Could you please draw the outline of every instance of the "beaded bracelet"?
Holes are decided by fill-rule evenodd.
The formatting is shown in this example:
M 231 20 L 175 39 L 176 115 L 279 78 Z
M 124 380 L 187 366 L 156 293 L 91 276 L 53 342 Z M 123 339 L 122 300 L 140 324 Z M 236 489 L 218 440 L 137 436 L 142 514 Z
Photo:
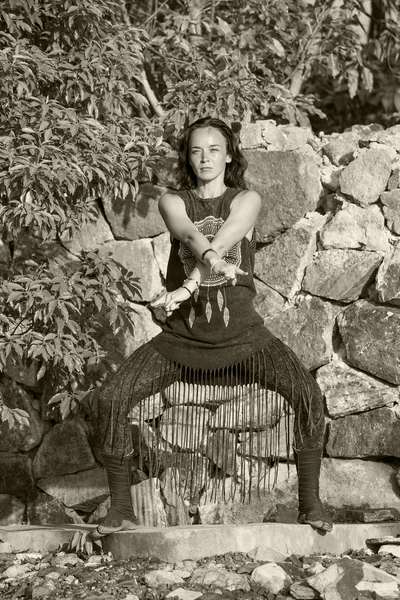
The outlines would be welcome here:
M 200 259 L 202 263 L 204 261 L 204 257 L 205 257 L 207 253 L 212 252 L 216 253 L 217 255 L 217 253 L 213 248 L 209 248 L 205 250 L 202 254 Z

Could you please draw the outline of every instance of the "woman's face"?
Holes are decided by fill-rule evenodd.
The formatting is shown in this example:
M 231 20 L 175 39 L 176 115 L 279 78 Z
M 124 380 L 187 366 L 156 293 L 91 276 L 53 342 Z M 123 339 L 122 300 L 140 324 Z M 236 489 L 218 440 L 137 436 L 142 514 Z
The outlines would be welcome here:
M 189 144 L 189 162 L 198 180 L 208 182 L 217 178 L 221 173 L 225 173 L 226 164 L 231 162 L 232 158 L 227 152 L 227 145 L 226 140 L 222 133 L 217 129 L 212 127 L 194 129 L 190 137 Z

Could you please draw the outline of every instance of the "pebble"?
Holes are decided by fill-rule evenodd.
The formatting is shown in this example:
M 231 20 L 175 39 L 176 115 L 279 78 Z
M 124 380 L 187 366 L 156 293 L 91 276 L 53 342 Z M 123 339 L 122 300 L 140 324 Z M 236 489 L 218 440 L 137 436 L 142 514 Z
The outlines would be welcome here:
M 174 590 L 165 596 L 166 599 L 170 598 L 174 598 L 174 600 L 197 600 L 197 599 L 202 597 L 203 596 L 202 592 L 198 592 L 189 590 L 185 590 L 184 588 L 179 588 Z

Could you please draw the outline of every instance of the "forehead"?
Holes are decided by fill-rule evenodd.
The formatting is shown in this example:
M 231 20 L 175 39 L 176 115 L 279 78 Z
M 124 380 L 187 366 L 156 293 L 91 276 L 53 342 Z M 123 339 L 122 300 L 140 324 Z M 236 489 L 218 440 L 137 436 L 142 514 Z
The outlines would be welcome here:
M 206 127 L 204 128 L 195 129 L 191 134 L 189 142 L 189 147 L 198 146 L 205 146 L 218 145 L 226 148 L 226 140 L 223 134 L 217 129 L 213 127 Z

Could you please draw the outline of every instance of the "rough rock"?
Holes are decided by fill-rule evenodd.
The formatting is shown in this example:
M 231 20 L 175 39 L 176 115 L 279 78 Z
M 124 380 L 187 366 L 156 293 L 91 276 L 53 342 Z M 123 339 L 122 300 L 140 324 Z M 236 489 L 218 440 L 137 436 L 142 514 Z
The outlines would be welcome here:
M 255 278 L 256 296 L 253 302 L 253 306 L 260 316 L 264 319 L 269 316 L 271 316 L 283 310 L 285 303 L 285 298 L 276 291 L 261 281 Z
M 212 463 L 218 467 L 224 474 L 231 475 L 235 474 L 236 470 L 236 462 L 237 436 L 224 429 L 220 429 L 209 435 L 207 437 L 201 448 L 202 453 L 210 459 Z
M 334 248 L 353 249 L 382 252 L 386 252 L 390 247 L 388 240 L 388 234 L 384 226 L 384 218 L 378 206 L 374 205 L 364 209 L 355 205 L 344 202 L 342 207 L 325 226 L 321 232 L 320 236 L 320 240 L 324 249 Z
M 167 468 L 160 476 L 161 493 L 165 503 L 165 510 L 167 521 L 167 526 L 172 527 L 170 526 L 186 525 L 190 524 L 190 521 L 187 508 L 183 501 L 181 494 L 179 492 L 180 487 L 179 472 L 171 468 Z
M 346 350 L 346 360 L 350 365 L 372 374 L 386 381 L 399 385 L 400 381 L 400 309 L 374 305 L 364 299 L 353 304 L 338 317 L 339 330 Z
M 312 263 L 307 267 L 302 286 L 304 291 L 314 295 L 344 302 L 350 302 L 358 299 L 365 287 L 371 280 L 383 259 L 377 252 L 362 252 L 355 250 L 331 249 L 316 253 Z
M 279 234 L 292 226 L 308 212 L 314 210 L 317 206 L 320 193 L 320 181 L 319 170 L 313 157 L 301 154 L 280 152 L 264 152 L 248 150 L 244 152 L 249 164 L 246 176 L 250 187 L 260 193 L 263 203 L 258 220 L 257 231 L 258 241 L 267 242 L 271 240 Z
M 379 300 L 384 303 L 400 306 L 400 240 L 392 248 L 389 253 L 386 254 L 376 277 L 376 289 L 378 292 Z
M 342 193 L 351 198 L 358 204 L 362 206 L 367 206 L 372 203 L 376 202 L 381 194 L 385 190 L 391 171 L 391 159 L 387 152 L 381 150 L 371 149 L 363 152 L 343 170 L 340 176 L 340 188 Z
M 41 445 L 38 450 L 33 463 L 33 470 L 35 477 L 39 479 L 45 477 L 73 473 L 94 467 L 96 463 L 92 450 L 88 441 L 86 429 L 83 423 L 79 420 L 74 419 L 65 421 L 60 424 L 56 424 L 45 436 Z
M 28 498 L 27 509 L 27 519 L 29 524 L 36 525 L 52 525 L 70 523 L 83 523 L 83 521 L 73 509 L 66 508 L 60 501 L 46 494 L 39 492 Z
M 313 133 L 311 128 L 307 127 L 299 127 L 291 125 L 280 125 L 279 127 L 280 131 L 284 134 L 285 138 L 285 151 L 292 151 L 301 149 L 307 144 L 311 142 L 316 142 L 317 138 Z
M 236 431 L 251 429 L 261 429 L 272 428 L 279 420 L 284 413 L 286 402 L 281 396 L 265 389 L 254 386 L 254 390 L 242 387 L 238 397 L 227 401 L 218 408 L 210 419 L 210 429 L 216 429 L 221 428 Z
M 293 415 L 289 419 L 282 417 L 277 425 L 269 430 L 263 431 L 256 431 L 251 433 L 245 434 L 241 442 L 238 446 L 237 454 L 255 458 L 259 457 L 278 456 L 282 460 L 287 460 L 288 456 L 290 460 L 293 460 L 293 455 L 291 443 L 287 447 L 287 440 L 293 440 Z
M 0 392 L 6 405 L 12 409 L 18 408 L 23 410 L 29 414 L 29 426 L 16 426 L 9 428 L 7 422 L 0 422 L 0 452 L 5 452 L 9 451 L 14 452 L 28 452 L 39 445 L 47 428 L 47 424 L 40 418 L 40 414 L 34 407 L 34 396 L 14 381 L 8 378 L 3 377 L 0 382 Z
M 283 554 L 274 548 L 265 544 L 258 546 L 249 552 L 247 554 L 250 559 L 255 562 L 282 562 L 288 557 Z
M 20 358 L 15 356 L 11 357 L 9 356 L 6 360 L 6 364 L 3 370 L 4 375 L 29 388 L 35 389 L 38 384 L 37 376 L 41 366 L 40 362 L 36 360 L 32 361 L 28 364 L 25 364 Z
M 4 452 L 0 452 L 0 494 L 13 494 L 18 495 L 25 494 L 33 488 L 34 482 L 32 471 L 32 459 L 27 454 L 16 454 Z
M 133 332 L 126 328 L 115 335 L 106 324 L 102 332 L 101 343 L 103 347 L 107 349 L 109 359 L 113 361 L 118 367 L 125 358 L 126 358 L 138 348 L 160 333 L 162 328 L 155 322 L 152 316 L 152 312 L 144 305 L 132 302 L 126 302 L 125 305 L 129 309 L 130 317 L 134 325 L 134 330 Z
M 382 131 L 373 132 L 367 139 L 371 142 L 377 142 L 381 144 L 384 144 L 392 148 L 398 152 L 400 152 L 400 125 L 396 125 L 386 129 Z
M 292 580 L 282 567 L 273 562 L 256 567 L 251 575 L 251 580 L 252 582 L 261 586 L 268 591 L 274 594 L 277 594 L 292 583 Z
M 153 172 L 156 178 L 158 186 L 164 186 L 171 189 L 179 189 L 179 180 L 178 157 L 178 152 L 172 151 L 165 156 L 158 159 L 152 167 Z
M 285 297 L 290 298 L 300 291 L 305 269 L 310 262 L 316 249 L 317 230 L 311 222 L 304 218 L 297 222 L 294 226 L 278 237 L 269 245 L 263 248 L 256 254 L 254 272 L 256 277 Z
M 18 524 L 22 524 L 25 519 L 25 514 L 26 508 L 25 503 L 13 496 L 9 494 L 0 494 L 0 525 L 3 526 Z
M 37 486 L 49 495 L 54 497 L 62 502 L 67 507 L 90 512 L 96 508 L 100 502 L 104 500 L 109 494 L 109 489 L 105 471 L 101 468 L 96 468 L 85 471 L 81 471 L 77 473 L 51 477 L 41 479 L 37 482 Z
M 164 411 L 160 421 L 160 433 L 164 440 L 173 446 L 178 446 L 182 448 L 194 450 L 198 448 L 202 441 L 203 433 L 210 417 L 210 412 L 206 409 L 194 407 L 196 406 L 182 405 L 184 406 L 174 406 Z
M 364 457 L 382 457 L 389 456 L 400 457 L 400 421 L 392 410 L 385 407 L 366 412 L 359 415 L 350 415 L 329 423 L 329 435 L 326 450 L 328 456 L 337 457 L 359 458 Z
M 344 167 L 337 167 L 330 163 L 328 164 L 323 164 L 320 171 L 321 177 L 321 182 L 324 188 L 334 192 L 339 188 L 340 182 L 340 175 Z
M 153 396 L 150 396 L 142 400 L 137 404 L 133 408 L 129 413 L 129 417 L 131 420 L 140 422 L 144 421 L 153 420 L 161 415 L 164 409 L 164 403 L 163 398 L 161 393 L 158 393 Z
M 200 585 L 212 587 L 218 587 L 232 591 L 236 590 L 249 591 L 250 587 L 246 576 L 229 571 L 224 568 L 211 563 L 203 567 L 196 569 L 193 573 L 190 580 L 190 584 L 195 585 Z
M 166 232 L 153 238 L 152 241 L 154 255 L 160 271 L 164 279 L 166 279 L 168 262 L 171 248 L 170 233 Z
M 134 199 L 128 198 L 124 199 L 106 196 L 102 199 L 104 210 L 114 236 L 116 240 L 135 240 L 152 237 L 166 231 L 166 226 L 158 210 L 158 203 L 160 196 L 168 190 L 163 187 L 156 186 L 151 183 L 145 183 L 140 185 L 138 193 Z
M 344 166 L 349 164 L 353 160 L 355 152 L 359 151 L 359 147 L 352 133 L 342 133 L 341 135 L 333 139 L 323 146 L 323 151 L 325 154 L 335 166 Z
M 391 554 L 393 556 L 397 558 L 400 558 L 400 546 L 391 544 L 386 544 L 388 545 L 384 545 L 378 550 L 378 554 L 383 555 Z
M 166 599 L 171 598 L 169 599 L 178 600 L 197 600 L 197 599 L 202 597 L 203 596 L 202 592 L 198 592 L 181 588 L 177 588 L 166 595 Z
M 383 214 L 384 214 L 387 227 L 393 232 L 398 235 L 400 235 L 400 189 L 392 189 L 391 191 L 385 192 L 381 194 L 380 199 L 383 205 Z
M 383 462 L 365 461 L 361 459 L 346 459 L 324 458 L 322 462 L 320 483 L 321 491 L 321 500 L 329 507 L 341 509 L 345 506 L 349 508 L 357 508 L 361 506 L 365 508 L 400 508 L 400 499 L 393 487 L 394 471 L 391 466 Z
M 107 242 L 114 240 L 114 237 L 110 227 L 99 209 L 97 209 L 95 220 L 92 220 L 83 225 L 69 238 L 67 234 L 63 234 L 60 239 L 64 247 L 71 253 L 75 255 L 79 255 L 83 252 L 89 252 L 97 249 Z
M 397 579 L 393 576 L 364 562 L 352 559 L 348 557 L 344 557 L 337 562 L 331 565 L 323 572 L 308 578 L 307 583 L 317 590 L 325 600 L 338 600 L 356 598 L 360 590 L 368 590 L 377 592 L 385 590 L 385 598 L 396 598 L 399 596 L 393 594 L 394 592 L 398 593 Z
M 243 487 L 240 488 L 241 480 L 237 483 L 231 479 L 225 480 L 225 486 L 217 491 L 213 487 L 213 482 L 209 482 L 200 500 L 198 508 L 201 524 L 239 524 L 263 522 L 265 512 L 272 509 L 284 498 L 287 505 L 291 507 L 298 507 L 298 484 L 296 468 L 293 464 L 285 465 L 281 463 L 276 474 L 275 468 L 269 469 L 262 465 L 259 471 L 258 459 L 249 464 L 254 467 L 253 478 L 245 480 Z M 240 502 L 240 495 L 243 490 L 248 493 L 250 486 L 252 490 L 251 503 L 248 503 L 248 496 L 245 497 L 244 503 Z M 257 486 L 259 482 L 260 496 L 258 498 Z M 241 478 L 242 473 L 238 473 Z
M 131 486 L 131 493 L 133 509 L 140 525 L 151 527 L 167 527 L 167 516 L 165 511 L 160 489 L 160 481 L 156 478 L 151 478 L 138 484 Z
M 400 398 L 399 388 L 387 384 L 358 370 L 352 368 L 340 360 L 335 360 L 317 370 L 316 379 L 325 397 L 329 416 L 334 419 L 354 413 L 359 413 L 399 402 Z
M 154 588 L 170 585 L 182 584 L 185 581 L 179 575 L 172 571 L 160 570 L 154 570 L 144 576 L 144 580 L 149 587 Z
M 388 184 L 387 186 L 389 191 L 393 190 L 400 187 L 400 167 L 398 166 L 397 166 L 393 168 L 392 173 L 389 179 Z
M 341 309 L 316 297 L 308 296 L 300 299 L 297 306 L 288 308 L 276 315 L 269 317 L 264 320 L 266 326 L 295 352 L 309 370 L 317 368 L 330 361 L 333 353 L 332 344 L 332 337 L 335 318 Z
M 381 151 L 385 151 L 389 156 L 391 160 L 392 161 L 393 161 L 398 157 L 397 152 L 393 147 L 386 144 L 376 142 L 372 142 L 369 146 L 370 149 L 380 150 Z M 400 135 L 399 138 L 400 140 Z
M 150 239 L 141 239 L 132 241 L 116 241 L 107 243 L 99 249 L 99 256 L 110 254 L 113 259 L 125 267 L 133 276 L 138 278 L 141 291 L 140 301 L 151 301 L 160 293 L 163 287 L 159 268 L 154 256 L 152 244 Z M 139 300 L 136 296 L 133 300 Z
M 240 133 L 241 148 L 246 149 L 250 149 L 264 147 L 271 151 L 280 151 L 286 149 L 286 137 L 276 125 L 275 121 L 271 120 L 260 120 L 254 123 L 243 123 Z

